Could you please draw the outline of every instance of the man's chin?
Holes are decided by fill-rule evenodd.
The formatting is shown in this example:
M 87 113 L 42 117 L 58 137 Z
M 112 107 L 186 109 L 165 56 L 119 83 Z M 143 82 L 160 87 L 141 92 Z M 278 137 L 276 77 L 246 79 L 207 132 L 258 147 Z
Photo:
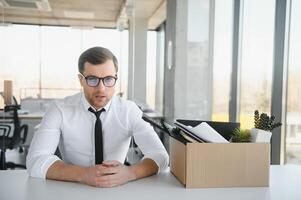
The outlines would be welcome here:
M 100 101 L 94 102 L 94 105 L 97 109 L 100 108 L 104 107 L 107 103 L 107 101 L 103 100 L 105 101 Z

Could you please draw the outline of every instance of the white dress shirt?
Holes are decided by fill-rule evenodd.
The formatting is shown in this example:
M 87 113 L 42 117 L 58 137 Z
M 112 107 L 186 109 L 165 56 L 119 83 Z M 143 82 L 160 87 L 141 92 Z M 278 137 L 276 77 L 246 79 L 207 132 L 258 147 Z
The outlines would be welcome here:
M 91 106 L 87 101 L 83 93 L 79 93 L 60 100 L 55 101 L 50 107 L 46 113 L 37 132 L 35 134 L 31 143 L 28 155 L 26 161 L 27 169 L 30 176 L 36 177 L 45 178 L 48 168 L 56 161 L 61 159 L 54 154 L 58 144 L 63 162 L 80 166 L 91 166 L 95 164 L 94 129 L 96 119 L 95 115 L 88 110 Z M 144 158 L 150 158 L 157 164 L 160 170 L 164 170 L 169 165 L 169 157 L 165 149 L 158 136 L 150 125 L 142 119 L 142 113 L 135 103 L 118 97 L 114 96 L 108 104 L 104 107 L 106 111 L 101 113 L 100 118 L 102 122 L 103 138 L 103 156 L 104 160 L 116 160 L 123 163 L 125 160 L 132 136 L 134 137 L 136 143 L 144 155 Z

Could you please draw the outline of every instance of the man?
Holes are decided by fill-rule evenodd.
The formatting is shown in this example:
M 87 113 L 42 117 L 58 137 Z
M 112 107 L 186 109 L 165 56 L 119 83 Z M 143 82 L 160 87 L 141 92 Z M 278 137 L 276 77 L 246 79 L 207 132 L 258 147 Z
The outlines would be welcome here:
M 167 167 L 169 158 L 167 152 L 151 126 L 142 120 L 142 113 L 139 109 L 133 102 L 122 99 L 114 95 L 114 88 L 117 78 L 118 65 L 116 57 L 107 49 L 100 47 L 95 47 L 87 50 L 80 56 L 78 64 L 79 73 L 78 78 L 84 91 L 64 99 L 56 101 L 49 109 L 45 115 L 38 130 L 35 134 L 30 147 L 26 162 L 28 172 L 30 176 L 57 180 L 79 182 L 97 187 L 111 187 L 120 185 L 133 180 L 153 175 Z M 125 166 L 124 163 L 132 135 L 145 157 L 137 164 L 130 166 Z M 58 145 L 61 153 L 62 159 L 58 158 L 54 153 Z

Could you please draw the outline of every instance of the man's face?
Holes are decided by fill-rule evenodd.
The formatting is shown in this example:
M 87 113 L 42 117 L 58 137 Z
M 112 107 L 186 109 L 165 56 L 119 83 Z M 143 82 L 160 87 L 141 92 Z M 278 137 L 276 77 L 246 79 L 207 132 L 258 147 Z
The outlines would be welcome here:
M 98 109 L 105 106 L 111 99 L 114 94 L 115 90 L 115 86 L 111 87 L 107 87 L 103 84 L 103 80 L 101 80 L 98 86 L 94 87 L 87 85 L 86 79 L 81 75 L 79 73 L 79 77 L 80 83 L 83 88 L 85 96 L 88 102 L 96 109 Z M 102 64 L 98 64 L 94 65 L 90 63 L 86 62 L 84 65 L 84 70 L 83 75 L 86 77 L 90 76 L 94 76 L 100 78 L 111 76 L 115 77 L 116 76 L 116 72 L 113 61 L 111 60 L 107 60 L 106 62 Z

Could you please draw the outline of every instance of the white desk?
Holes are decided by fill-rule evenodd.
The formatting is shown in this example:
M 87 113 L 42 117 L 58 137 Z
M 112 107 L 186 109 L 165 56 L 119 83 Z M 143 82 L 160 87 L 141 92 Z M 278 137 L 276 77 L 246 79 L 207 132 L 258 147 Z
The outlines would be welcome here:
M 137 199 L 148 200 L 160 200 L 164 199 L 177 200 L 192 200 L 196 199 L 201 200 L 215 199 L 232 200 L 301 200 L 301 166 L 287 165 L 285 166 L 271 166 L 270 187 L 246 188 L 221 188 L 199 189 L 186 189 L 177 181 L 175 177 L 168 172 L 158 175 L 128 183 L 122 186 L 111 188 L 96 188 L 85 185 L 74 183 L 46 180 L 34 178 L 29 178 L 25 171 L 21 170 L 9 171 L 0 171 L 0 200 L 55 200 L 66 199 L 77 200 L 81 199 L 86 200 L 118 199 L 123 200 L 133 200 Z
M 37 119 L 41 120 L 43 117 L 45 113 L 46 112 L 39 112 L 27 113 L 23 113 L 21 110 L 20 113 L 18 112 L 19 119 Z M 0 117 L 1 119 L 5 119 L 5 117 L 12 117 L 12 115 L 6 114 L 5 115 L 3 111 L 0 111 Z
M 45 112 L 33 112 L 35 113 L 20 114 L 19 113 L 19 118 L 22 120 L 36 120 L 34 119 L 38 120 L 42 120 L 43 116 L 44 116 Z

